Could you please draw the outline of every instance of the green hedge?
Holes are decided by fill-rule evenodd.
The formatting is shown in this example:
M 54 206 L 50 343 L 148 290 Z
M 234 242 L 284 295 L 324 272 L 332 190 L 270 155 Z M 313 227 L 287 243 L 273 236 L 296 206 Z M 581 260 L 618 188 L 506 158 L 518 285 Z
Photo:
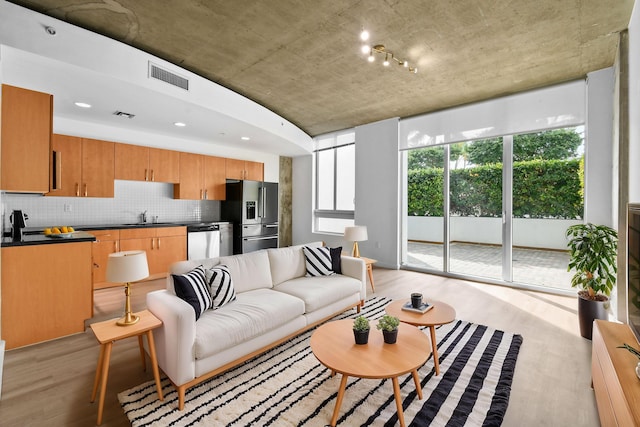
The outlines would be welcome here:
M 580 160 L 533 160 L 514 163 L 513 170 L 513 217 L 572 219 L 583 218 L 583 204 Z M 457 195 L 451 198 L 451 214 L 465 216 L 498 217 L 502 216 L 502 164 L 491 164 L 465 169 L 451 170 L 451 194 Z M 443 170 L 439 168 L 408 170 L 408 214 L 414 216 L 443 216 Z

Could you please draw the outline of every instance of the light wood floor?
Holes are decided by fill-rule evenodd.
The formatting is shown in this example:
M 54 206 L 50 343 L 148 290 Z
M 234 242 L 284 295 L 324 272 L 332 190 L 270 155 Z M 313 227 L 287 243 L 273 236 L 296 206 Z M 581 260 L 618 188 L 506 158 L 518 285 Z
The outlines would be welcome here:
M 458 318 L 521 334 L 524 340 L 518 360 L 504 426 L 599 426 L 590 380 L 591 342 L 579 337 L 576 299 L 450 279 L 415 272 L 374 269 L 376 295 L 394 298 L 407 298 L 411 292 L 422 292 L 427 299 L 440 299 L 455 307 Z M 5 355 L 4 378 L 0 403 L 0 426 L 95 426 L 98 405 L 89 403 L 99 347 L 90 329 L 85 332 L 49 342 L 9 351 Z M 117 393 L 152 379 L 151 371 L 142 373 L 136 339 L 118 341 L 114 346 L 107 390 L 103 426 L 125 426 L 130 425 L 117 400 Z M 118 317 L 124 304 L 123 289 L 117 288 L 95 292 L 95 315 L 91 322 Z M 146 292 L 164 287 L 164 280 L 134 285 L 132 302 L 134 311 L 143 309 Z

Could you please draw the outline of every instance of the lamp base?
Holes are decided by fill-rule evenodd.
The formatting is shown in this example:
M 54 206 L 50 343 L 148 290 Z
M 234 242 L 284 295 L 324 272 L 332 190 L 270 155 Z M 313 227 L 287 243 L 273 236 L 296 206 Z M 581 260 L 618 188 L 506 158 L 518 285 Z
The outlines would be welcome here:
M 352 256 L 358 258 L 360 258 L 360 254 L 357 240 L 354 244 L 352 252 Z
M 132 313 L 127 313 L 127 315 L 126 315 L 117 321 L 116 324 L 119 326 L 127 326 L 135 324 L 140 320 L 140 317 L 136 315 L 130 314 Z
M 131 308 L 130 298 L 131 292 L 131 283 L 127 282 L 125 285 L 125 316 L 117 321 L 116 324 L 119 326 L 127 326 L 132 325 L 138 322 L 140 318 L 132 313 Z

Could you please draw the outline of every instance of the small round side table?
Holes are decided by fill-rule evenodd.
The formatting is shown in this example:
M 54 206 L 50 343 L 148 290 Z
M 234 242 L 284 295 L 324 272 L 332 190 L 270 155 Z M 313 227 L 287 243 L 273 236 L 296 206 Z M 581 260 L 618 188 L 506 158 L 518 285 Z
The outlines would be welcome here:
M 391 303 L 385 308 L 387 314 L 398 317 L 401 322 L 417 326 L 425 326 L 429 328 L 431 337 L 432 350 L 436 376 L 440 373 L 435 330 L 436 325 L 437 326 L 454 322 L 456 315 L 455 309 L 448 304 L 438 301 L 429 300 L 428 303 L 434 307 L 424 313 L 419 313 L 403 310 L 402 307 L 407 301 L 399 300 Z

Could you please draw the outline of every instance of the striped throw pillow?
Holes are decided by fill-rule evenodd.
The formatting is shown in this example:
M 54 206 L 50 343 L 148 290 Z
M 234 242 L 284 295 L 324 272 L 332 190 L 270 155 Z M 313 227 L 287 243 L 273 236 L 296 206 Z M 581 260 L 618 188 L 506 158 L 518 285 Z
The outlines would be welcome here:
M 219 308 L 230 302 L 235 300 L 236 296 L 231 275 L 226 265 L 218 265 L 205 271 L 208 285 L 209 284 L 213 298 L 213 309 Z
M 212 308 L 213 300 L 205 279 L 205 269 L 201 264 L 188 273 L 179 275 L 172 275 L 174 282 L 175 291 L 177 296 L 191 305 L 195 312 L 196 321 L 206 309 Z
M 306 262 L 306 276 L 312 277 L 333 275 L 335 273 L 332 267 L 332 260 L 329 248 L 323 247 L 308 247 L 304 246 L 303 250 Z

